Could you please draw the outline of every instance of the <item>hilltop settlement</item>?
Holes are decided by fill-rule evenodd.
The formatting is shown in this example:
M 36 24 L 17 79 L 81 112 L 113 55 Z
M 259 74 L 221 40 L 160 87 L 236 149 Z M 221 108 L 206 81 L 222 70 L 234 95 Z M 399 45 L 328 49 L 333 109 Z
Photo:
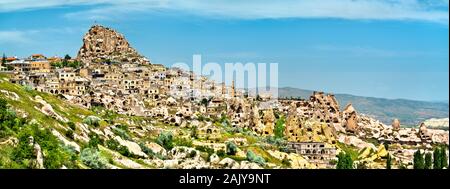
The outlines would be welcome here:
M 184 169 L 219 168 L 242 169 L 273 168 L 313 169 L 320 168 L 369 168 L 373 169 L 398 168 L 416 168 L 417 153 L 425 157 L 438 152 L 442 157 L 440 165 L 448 166 L 448 158 L 449 131 L 429 128 L 423 123 L 414 128 L 403 128 L 399 120 L 394 118 L 389 126 L 359 112 L 349 103 L 342 109 L 333 94 L 316 91 L 307 99 L 276 99 L 269 95 L 250 96 L 246 91 L 235 88 L 234 84 L 216 83 L 204 76 L 177 68 L 168 68 L 160 64 L 155 64 L 132 48 L 123 35 L 110 28 L 94 24 L 85 35 L 77 57 L 47 57 L 41 54 L 34 54 L 26 58 L 3 56 L 0 68 L 1 125 L 0 130 L 0 167 L 11 168 L 156 168 Z M 351 160 L 344 162 L 345 157 Z

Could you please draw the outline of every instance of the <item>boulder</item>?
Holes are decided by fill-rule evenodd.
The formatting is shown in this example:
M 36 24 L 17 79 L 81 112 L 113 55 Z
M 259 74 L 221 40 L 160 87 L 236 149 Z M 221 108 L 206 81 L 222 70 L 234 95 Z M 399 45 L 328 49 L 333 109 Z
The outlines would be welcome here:
M 116 140 L 121 145 L 127 147 L 130 153 L 134 155 L 146 158 L 148 157 L 147 154 L 145 154 L 137 143 L 131 141 L 125 140 L 118 136 L 117 136 L 113 139 Z
M 234 160 L 230 158 L 226 158 L 222 159 L 219 163 L 222 167 L 222 168 L 229 169 L 239 169 L 240 167 L 239 163 Z
M 256 163 L 255 163 L 247 161 L 242 161 L 240 164 L 240 169 L 263 169 Z
M 150 142 L 145 144 L 147 148 L 148 147 L 153 152 L 157 154 L 159 154 L 163 156 L 166 156 L 167 154 L 166 150 L 158 144 L 153 142 Z
M 209 158 L 209 162 L 213 164 L 218 164 L 220 161 L 220 157 L 216 154 L 212 154 Z
M 57 130 L 53 129 L 52 128 L 51 133 L 55 136 L 61 141 L 65 144 L 63 145 L 71 146 L 75 151 L 79 153 L 80 151 L 80 146 L 75 142 L 67 140 L 65 137 L 60 134 Z

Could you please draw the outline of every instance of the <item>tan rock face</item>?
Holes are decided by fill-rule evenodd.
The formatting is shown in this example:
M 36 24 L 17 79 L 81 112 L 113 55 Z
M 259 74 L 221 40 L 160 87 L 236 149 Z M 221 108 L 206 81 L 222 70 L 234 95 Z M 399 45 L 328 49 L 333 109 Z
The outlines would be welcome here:
M 355 132 L 358 126 L 357 124 L 356 113 L 357 112 L 352 112 L 354 113 L 351 113 L 347 119 L 346 124 L 346 130 L 351 132 Z
M 85 35 L 83 39 L 83 44 L 78 53 L 77 59 L 81 60 L 83 63 L 88 64 L 94 63 L 100 60 L 108 60 L 118 62 L 126 63 L 149 64 L 149 61 L 135 50 L 130 45 L 123 35 L 109 28 L 98 25 L 93 25 L 90 29 Z
M 398 119 L 394 119 L 392 123 L 393 130 L 397 130 L 397 132 L 400 128 L 400 121 Z

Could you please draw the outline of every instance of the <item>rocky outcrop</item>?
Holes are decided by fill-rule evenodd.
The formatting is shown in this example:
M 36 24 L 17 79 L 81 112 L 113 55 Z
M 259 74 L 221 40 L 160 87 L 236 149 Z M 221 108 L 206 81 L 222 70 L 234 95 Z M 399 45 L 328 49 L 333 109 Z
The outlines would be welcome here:
M 366 142 L 355 136 L 352 136 L 340 135 L 338 141 L 345 144 L 354 146 L 358 148 L 359 149 L 369 148 L 375 150 L 377 149 L 374 144 Z
M 343 126 L 344 126 L 346 131 L 348 132 L 355 133 L 358 128 L 357 113 L 355 109 L 350 102 L 349 104 L 347 104 L 342 113 L 343 117 Z
M 234 160 L 230 158 L 224 158 L 224 159 L 219 162 L 219 163 L 221 166 L 221 168 L 228 169 L 239 169 L 240 167 L 239 163 Z
M 396 131 L 400 130 L 400 121 L 398 119 L 394 119 L 392 123 L 392 126 L 393 130 L 397 130 Z
M 61 141 L 63 142 L 63 144 L 71 147 L 77 152 L 79 153 L 80 151 L 80 146 L 76 143 L 72 141 L 67 140 L 66 138 L 62 136 L 59 132 L 54 129 L 52 129 L 51 133 Z
M 21 98 L 14 92 L 13 92 L 6 90 L 0 90 L 0 93 L 2 93 L 7 97 L 13 100 L 17 101 Z
M 41 108 L 35 107 L 35 108 L 39 110 L 44 114 L 52 117 L 58 120 L 63 122 L 67 122 L 68 120 L 67 118 L 63 117 L 54 111 L 53 107 L 44 100 L 43 99 L 42 97 L 38 96 L 36 96 L 35 99 L 36 102 L 40 103 L 42 107 Z
M 127 147 L 131 154 L 142 157 L 146 158 L 148 157 L 147 154 L 145 154 L 137 143 L 131 141 L 125 140 L 118 136 L 117 136 L 113 139 L 116 140 L 121 145 Z
M 44 160 L 42 152 L 40 145 L 36 142 L 35 142 L 33 137 L 31 135 L 28 139 L 29 146 L 30 145 L 33 149 L 33 153 L 36 158 L 31 160 L 30 163 L 30 167 L 34 168 L 35 169 L 44 169 L 44 165 L 43 164 Z
M 110 28 L 98 25 L 93 25 L 85 35 L 83 39 L 83 44 L 78 53 L 77 59 L 88 65 L 99 61 L 128 63 L 147 64 L 151 63 L 145 58 L 141 55 L 134 49 L 130 45 L 123 35 Z
M 167 153 L 165 149 L 158 144 L 153 142 L 148 142 L 150 143 L 146 143 L 145 146 L 151 150 L 153 151 L 151 152 L 164 156 L 166 156 Z

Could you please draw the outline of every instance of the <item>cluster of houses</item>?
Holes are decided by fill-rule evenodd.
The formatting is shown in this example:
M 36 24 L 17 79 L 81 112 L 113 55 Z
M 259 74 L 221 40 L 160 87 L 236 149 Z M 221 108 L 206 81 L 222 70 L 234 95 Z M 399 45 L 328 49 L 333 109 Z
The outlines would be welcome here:
M 230 87 L 222 83 L 217 83 L 203 76 L 196 75 L 192 72 L 174 68 L 168 68 L 159 64 L 118 63 L 104 62 L 92 64 L 78 68 L 67 67 L 59 68 L 51 66 L 52 62 L 61 61 L 61 58 L 47 58 L 42 55 L 33 55 L 26 59 L 8 58 L 6 65 L 14 69 L 2 72 L 11 74 L 10 82 L 28 86 L 35 90 L 57 95 L 71 103 L 88 108 L 95 106 L 101 106 L 121 114 L 151 117 L 167 124 L 178 126 L 196 126 L 200 137 L 213 141 L 221 137 L 220 130 L 210 120 L 216 120 L 222 117 L 228 118 L 230 126 L 250 129 L 263 136 L 273 136 L 276 120 L 275 113 L 282 113 L 283 109 L 278 107 L 284 103 L 274 102 L 269 95 L 249 96 L 245 91 L 236 89 L 233 82 Z M 311 106 L 315 106 L 319 103 L 324 103 L 334 108 L 328 109 L 317 108 L 315 113 L 308 111 L 305 115 L 317 116 L 321 119 L 335 123 L 333 115 L 337 108 L 335 99 L 331 98 L 332 105 L 327 102 L 321 102 L 323 94 L 318 92 L 310 98 L 318 98 Z M 323 117 L 323 113 L 331 111 L 331 117 Z M 269 105 L 261 106 L 262 103 L 274 103 Z

